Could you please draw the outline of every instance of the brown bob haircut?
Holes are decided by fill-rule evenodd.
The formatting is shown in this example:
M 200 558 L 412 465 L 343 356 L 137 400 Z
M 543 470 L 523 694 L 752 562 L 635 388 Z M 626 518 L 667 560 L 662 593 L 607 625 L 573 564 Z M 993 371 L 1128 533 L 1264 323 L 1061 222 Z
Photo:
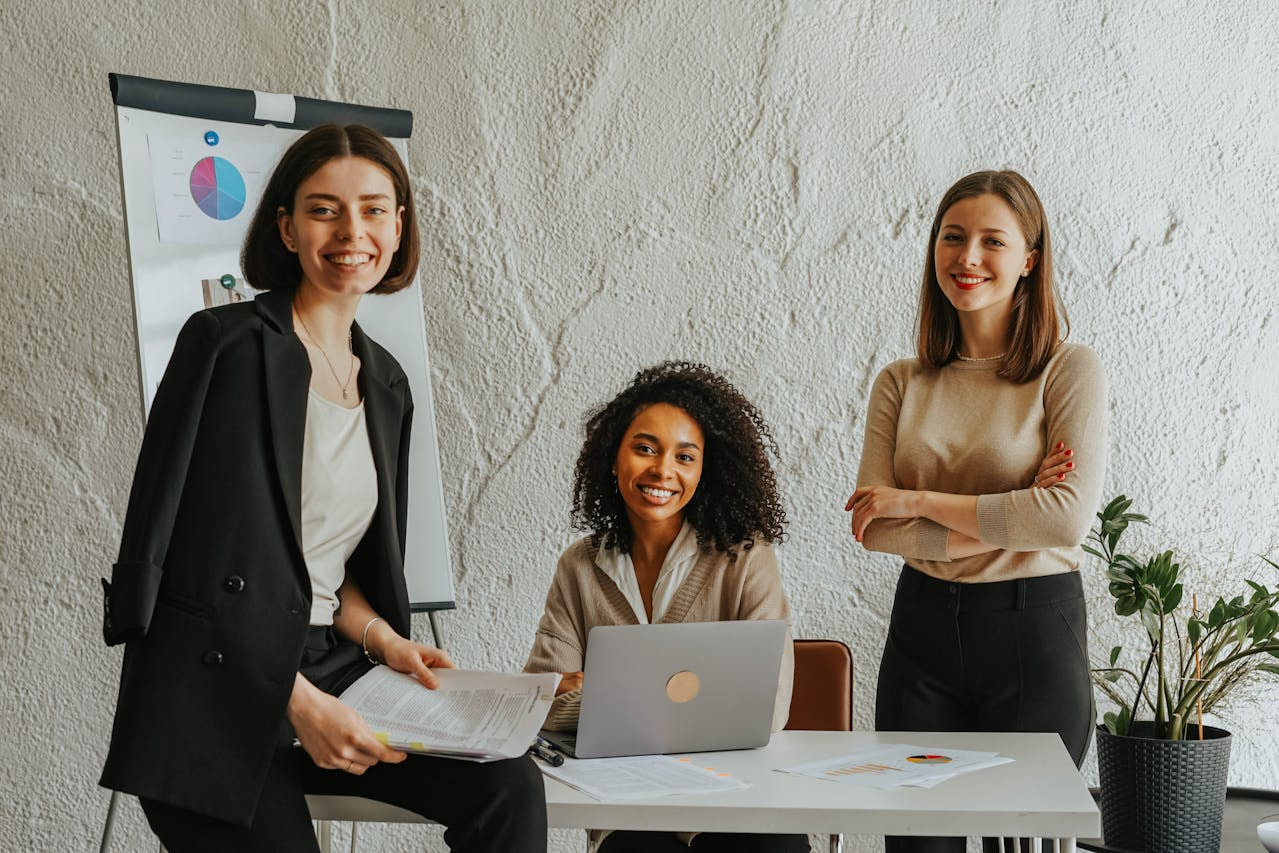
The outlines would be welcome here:
M 1048 224 L 1043 205 L 1029 182 L 1016 171 L 980 171 L 961 178 L 942 196 L 931 228 L 922 282 L 919 313 L 918 358 L 926 366 L 940 368 L 958 357 L 960 330 L 957 312 L 937 283 L 935 249 L 943 216 L 959 200 L 991 194 L 1008 204 L 1018 221 L 1029 250 L 1037 252 L 1038 258 L 1030 273 L 1017 283 L 1013 296 L 1009 347 L 998 368 L 997 375 L 1016 383 L 1026 382 L 1038 376 L 1069 332 L 1069 322 L 1055 288 Z
M 279 234 L 277 216 L 280 209 L 291 213 L 298 188 L 307 179 L 332 159 L 360 157 L 380 166 L 388 173 L 394 188 L 396 205 L 404 207 L 400 244 L 383 279 L 371 289 L 371 293 L 393 293 L 410 285 L 418 267 L 419 247 L 414 203 L 406 168 L 393 146 L 377 131 L 359 124 L 326 124 L 315 127 L 298 139 L 285 151 L 270 177 L 251 222 L 241 253 L 241 267 L 248 282 L 258 290 L 296 287 L 301 281 L 302 270 L 297 256 L 286 248 Z

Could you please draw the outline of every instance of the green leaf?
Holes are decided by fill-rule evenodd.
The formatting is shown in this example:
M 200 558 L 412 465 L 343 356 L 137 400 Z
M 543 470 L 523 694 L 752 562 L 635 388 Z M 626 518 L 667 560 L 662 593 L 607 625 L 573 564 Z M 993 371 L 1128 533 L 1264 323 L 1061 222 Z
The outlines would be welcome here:
M 1261 663 L 1257 668 L 1269 673 L 1279 675 L 1279 664 Z
M 1142 622 L 1149 634 L 1158 642 L 1161 637 L 1161 632 L 1159 614 L 1151 607 L 1145 607 L 1141 609 L 1140 616 Z
M 1105 672 L 1102 676 L 1104 680 L 1110 683 L 1115 683 L 1119 681 L 1123 674 L 1122 672 L 1116 670 Z
M 1175 610 L 1180 603 L 1183 597 L 1183 585 L 1177 584 L 1170 589 L 1164 601 L 1163 609 L 1165 613 L 1170 613 Z
M 1114 583 L 1119 583 L 1129 587 L 1133 581 L 1131 573 L 1119 566 L 1112 565 L 1106 572 L 1108 580 Z
M 1219 598 L 1211 610 L 1208 617 L 1208 624 L 1209 628 L 1214 630 L 1218 628 L 1223 624 L 1225 617 L 1225 606 L 1223 601 Z
M 1260 643 L 1269 640 L 1279 626 L 1279 616 L 1273 611 L 1261 611 L 1255 615 L 1252 628 L 1252 638 L 1254 643 Z
M 1081 545 L 1081 549 L 1088 554 L 1104 561 L 1106 560 L 1105 555 L 1088 545 Z
M 1127 499 L 1126 496 L 1121 494 L 1110 501 L 1105 507 L 1099 515 L 1099 517 L 1111 517 L 1120 513 L 1127 509 L 1131 504 L 1131 500 Z
M 1106 712 L 1103 716 L 1103 721 L 1109 733 L 1113 735 L 1118 735 L 1118 715 L 1114 712 Z
M 1111 649 L 1109 657 L 1109 665 L 1113 667 L 1116 663 L 1122 651 L 1122 646 L 1116 646 Z
M 1187 623 L 1187 635 L 1189 642 L 1192 647 L 1197 646 L 1203 633 L 1203 622 L 1192 618 Z

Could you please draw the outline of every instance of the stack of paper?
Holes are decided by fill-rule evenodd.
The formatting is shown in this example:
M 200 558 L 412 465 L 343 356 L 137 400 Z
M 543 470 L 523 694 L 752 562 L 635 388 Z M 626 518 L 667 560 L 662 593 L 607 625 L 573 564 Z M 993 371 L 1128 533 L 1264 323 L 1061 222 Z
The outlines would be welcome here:
M 955 776 L 1013 761 L 996 753 L 924 747 L 902 744 L 883 744 L 838 756 L 783 769 L 784 772 L 879 789 L 909 786 L 928 788 Z
M 745 789 L 749 785 L 713 767 L 706 767 L 687 757 L 651 756 L 569 760 L 559 767 L 542 766 L 544 773 L 598 800 L 629 800 L 680 794 L 709 793 Z
M 378 665 L 351 685 L 339 698 L 359 712 L 378 738 L 389 745 L 405 751 L 484 761 L 522 756 L 533 741 L 551 705 L 560 676 L 556 673 L 520 674 L 483 673 L 441 668 L 432 670 L 440 682 L 436 689 L 428 690 L 411 677 Z

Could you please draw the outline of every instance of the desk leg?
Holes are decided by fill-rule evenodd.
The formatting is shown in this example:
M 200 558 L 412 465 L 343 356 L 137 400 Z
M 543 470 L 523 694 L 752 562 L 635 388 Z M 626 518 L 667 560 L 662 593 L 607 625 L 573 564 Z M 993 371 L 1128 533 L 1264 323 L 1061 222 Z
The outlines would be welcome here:
M 1056 839 L 1056 847 L 1057 853 L 1076 853 L 1076 839 L 1072 837 L 1065 837 Z

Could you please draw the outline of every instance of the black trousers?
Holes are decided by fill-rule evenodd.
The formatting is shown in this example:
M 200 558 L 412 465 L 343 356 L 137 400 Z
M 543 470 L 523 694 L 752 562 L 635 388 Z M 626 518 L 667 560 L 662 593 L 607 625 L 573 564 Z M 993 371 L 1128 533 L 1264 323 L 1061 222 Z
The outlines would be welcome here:
M 504 761 L 479 763 L 412 754 L 400 764 L 378 763 L 359 776 L 318 768 L 303 749 L 291 746 L 293 734 L 286 721 L 251 826 L 243 827 L 144 798 L 140 802 L 152 828 L 170 853 L 319 853 L 304 794 L 354 795 L 389 803 L 419 814 L 446 827 L 444 838 L 452 851 L 471 853 L 500 850 L 518 853 L 545 853 L 547 824 L 542 774 L 528 756 Z M 300 669 L 313 683 L 330 693 L 338 693 L 370 668 L 357 646 L 337 639 L 331 629 L 311 628 Z
M 719 833 L 703 833 L 696 836 L 691 845 L 685 846 L 672 832 L 618 831 L 609 834 L 599 849 L 599 853 L 677 853 L 690 850 L 706 853 L 807 853 L 811 849 L 806 835 L 786 835 Z
M 1083 760 L 1091 739 L 1095 718 L 1086 642 L 1086 617 L 1081 578 L 1077 572 L 991 583 L 969 584 L 942 582 L 905 565 L 898 582 L 886 645 L 881 662 L 876 697 L 876 729 L 882 731 L 959 731 L 1058 732 L 1077 767 Z M 887 853 L 964 853 L 964 838 L 889 837 L 885 840 Z M 996 850 L 997 841 L 986 839 L 986 850 Z

